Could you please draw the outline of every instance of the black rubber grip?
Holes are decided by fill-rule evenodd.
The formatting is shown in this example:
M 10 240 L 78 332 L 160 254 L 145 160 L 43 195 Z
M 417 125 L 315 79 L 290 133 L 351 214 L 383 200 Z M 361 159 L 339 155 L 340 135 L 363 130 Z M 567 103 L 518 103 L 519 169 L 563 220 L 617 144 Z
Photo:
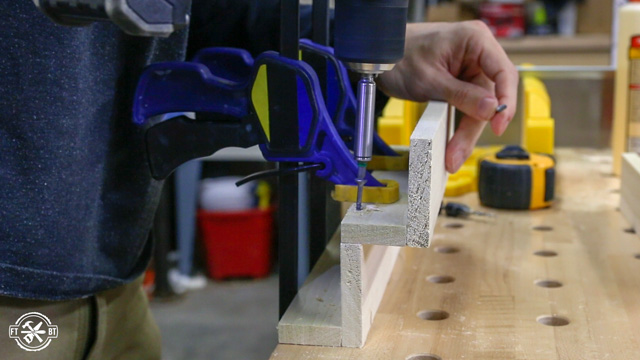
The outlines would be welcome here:
M 555 180 L 555 170 L 554 168 L 550 168 L 545 171 L 545 195 L 544 200 L 545 202 L 552 201 L 554 198 Z
M 408 0 L 337 0 L 335 7 L 335 32 L 334 45 L 336 57 L 345 62 L 381 64 L 390 64 L 398 62 L 404 55 L 405 36 L 406 28 Z
M 528 165 L 524 165 L 502 164 L 486 160 L 482 160 L 480 164 L 478 190 L 481 203 L 486 206 L 503 209 L 529 209 L 531 200 L 532 178 L 532 168 Z

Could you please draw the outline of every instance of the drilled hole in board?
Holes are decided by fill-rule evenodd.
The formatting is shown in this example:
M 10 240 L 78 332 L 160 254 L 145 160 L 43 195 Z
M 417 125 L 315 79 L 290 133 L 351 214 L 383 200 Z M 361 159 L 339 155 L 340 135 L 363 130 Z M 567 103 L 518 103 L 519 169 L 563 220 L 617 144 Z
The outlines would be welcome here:
M 427 277 L 428 281 L 433 283 L 442 284 L 451 283 L 455 281 L 455 279 L 453 276 L 445 275 L 432 275 Z
M 570 323 L 569 319 L 566 318 L 561 316 L 553 315 L 543 315 L 545 316 L 540 316 L 537 318 L 537 322 L 544 325 L 549 326 L 565 326 L 569 324 Z
M 541 250 L 534 252 L 534 255 L 544 257 L 554 257 L 558 255 L 557 252 L 549 250 Z
M 441 360 L 443 359 L 439 356 L 432 354 L 413 354 L 415 355 L 410 355 L 410 356 L 405 359 L 407 360 Z
M 464 227 L 464 224 L 457 222 L 453 222 L 455 223 L 448 223 L 444 225 L 444 227 L 454 229 L 458 229 Z
M 458 248 L 451 246 L 438 246 L 433 249 L 436 251 L 436 252 L 444 254 L 449 254 L 458 253 L 460 250 Z
M 624 232 L 632 234 L 635 234 L 636 232 L 636 230 L 632 227 L 628 227 L 630 228 L 626 228 L 625 227 Z
M 439 310 L 424 310 L 419 312 L 418 312 L 417 316 L 424 320 L 437 321 L 444 320 L 448 318 L 450 314 L 445 311 Z
M 533 227 L 533 230 L 540 231 L 552 231 L 553 229 L 553 227 L 545 225 L 538 225 Z
M 636 254 L 635 253 L 634 258 L 640 260 L 640 253 Z
M 564 285 L 560 282 L 559 281 L 546 279 L 547 280 L 538 280 L 534 282 L 536 284 L 535 285 L 546 288 L 558 288 L 563 286 Z

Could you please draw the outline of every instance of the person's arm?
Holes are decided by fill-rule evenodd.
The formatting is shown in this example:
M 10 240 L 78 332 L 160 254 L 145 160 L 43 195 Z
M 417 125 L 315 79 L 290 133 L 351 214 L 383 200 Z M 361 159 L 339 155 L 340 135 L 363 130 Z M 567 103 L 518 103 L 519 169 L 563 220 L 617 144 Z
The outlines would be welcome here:
M 449 102 L 465 114 L 446 150 L 446 167 L 449 172 L 455 172 L 469 156 L 487 122 L 490 122 L 494 133 L 502 135 L 515 113 L 518 82 L 518 72 L 485 24 L 479 21 L 471 21 L 459 23 L 417 23 L 408 25 L 404 57 L 392 71 L 382 74 L 379 80 L 380 88 L 392 96 L 415 101 L 442 100 Z M 502 104 L 507 105 L 507 109 L 496 114 L 496 108 Z

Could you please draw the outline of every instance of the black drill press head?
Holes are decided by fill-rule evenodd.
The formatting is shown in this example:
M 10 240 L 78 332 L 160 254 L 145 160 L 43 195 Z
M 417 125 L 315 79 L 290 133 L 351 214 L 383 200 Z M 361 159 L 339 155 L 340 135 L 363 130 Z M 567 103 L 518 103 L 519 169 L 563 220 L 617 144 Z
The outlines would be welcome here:
M 404 51 L 408 4 L 408 0 L 335 0 L 335 31 L 334 46 L 336 56 L 353 70 L 363 73 L 378 73 L 389 70 L 403 57 Z

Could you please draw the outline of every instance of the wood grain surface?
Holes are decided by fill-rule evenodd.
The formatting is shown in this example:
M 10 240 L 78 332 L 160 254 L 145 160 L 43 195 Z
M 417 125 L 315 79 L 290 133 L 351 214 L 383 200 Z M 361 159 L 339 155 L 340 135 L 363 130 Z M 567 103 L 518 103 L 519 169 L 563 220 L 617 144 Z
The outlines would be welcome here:
M 465 220 L 442 218 L 438 221 L 431 248 L 402 248 L 364 348 L 360 349 L 283 345 L 278 345 L 270 359 L 376 359 L 423 360 L 452 359 L 640 359 L 640 242 L 637 235 L 623 231 L 630 226 L 617 209 L 620 202 L 619 179 L 610 176 L 611 156 L 607 153 L 591 150 L 558 149 L 557 201 L 552 208 L 538 211 L 495 211 L 496 218 L 477 217 Z M 480 209 L 476 193 L 453 199 Z

